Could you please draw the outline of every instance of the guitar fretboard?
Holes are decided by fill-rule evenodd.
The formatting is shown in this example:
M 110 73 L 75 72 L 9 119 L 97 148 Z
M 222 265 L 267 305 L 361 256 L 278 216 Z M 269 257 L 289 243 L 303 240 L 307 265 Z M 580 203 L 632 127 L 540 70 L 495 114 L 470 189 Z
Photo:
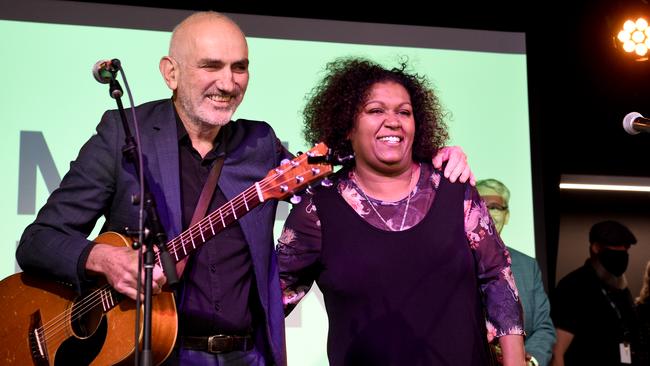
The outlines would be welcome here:
M 258 184 L 252 186 L 237 196 L 190 227 L 175 238 L 169 241 L 166 246 L 168 251 L 174 260 L 178 262 L 186 257 L 193 251 L 220 232 L 229 225 L 236 221 L 262 202 L 262 198 L 260 193 Z M 158 253 L 156 253 L 156 263 L 160 266 L 160 259 Z

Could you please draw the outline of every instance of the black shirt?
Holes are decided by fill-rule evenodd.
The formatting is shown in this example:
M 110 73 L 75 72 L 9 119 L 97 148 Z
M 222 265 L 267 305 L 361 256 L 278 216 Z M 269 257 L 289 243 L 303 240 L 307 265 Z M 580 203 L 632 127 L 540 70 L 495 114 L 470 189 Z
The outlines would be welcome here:
M 551 317 L 556 327 L 574 334 L 573 339 L 565 354 L 565 365 L 620 365 L 620 342 L 632 342 L 632 352 L 635 352 L 637 330 L 631 293 L 627 288 L 620 290 L 606 288 L 588 260 L 584 266 L 570 273 L 560 281 L 551 297 Z
M 257 298 L 254 288 L 254 279 L 250 252 L 240 226 L 236 221 L 197 249 L 190 257 L 182 278 L 179 304 L 180 330 L 182 335 L 244 334 L 252 331 L 253 315 L 249 301 Z M 184 230 L 188 228 L 204 184 L 217 158 L 225 156 L 227 143 L 233 128 L 233 121 L 222 127 L 215 140 L 214 149 L 203 158 L 192 146 L 188 134 L 177 115 L 177 124 L 181 178 L 182 220 Z M 211 212 L 228 202 L 218 185 L 207 212 Z

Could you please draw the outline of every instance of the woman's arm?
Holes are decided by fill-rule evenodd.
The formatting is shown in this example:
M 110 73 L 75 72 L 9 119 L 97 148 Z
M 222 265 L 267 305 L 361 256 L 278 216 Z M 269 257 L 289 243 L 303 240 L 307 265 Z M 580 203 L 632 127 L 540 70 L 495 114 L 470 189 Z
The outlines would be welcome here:
M 483 305 L 486 311 L 489 333 L 493 336 L 499 338 L 504 358 L 504 365 L 525 365 L 523 313 L 515 281 L 510 268 L 511 259 L 505 245 L 498 235 L 488 211 L 475 188 L 467 185 L 465 196 L 465 230 L 470 248 L 471 248 L 477 263 L 477 273 L 480 290 L 483 295 Z
M 288 315 L 309 290 L 317 274 L 317 262 L 320 257 L 321 245 L 321 233 L 318 216 L 310 194 L 305 194 L 297 205 L 293 206 L 284 226 L 276 248 L 278 258 L 281 286 L 283 293 L 283 302 L 285 309 L 285 315 Z
M 502 351 L 503 361 L 503 366 L 526 366 L 526 358 L 524 348 L 524 340 L 522 335 L 505 335 L 499 338 L 499 343 Z

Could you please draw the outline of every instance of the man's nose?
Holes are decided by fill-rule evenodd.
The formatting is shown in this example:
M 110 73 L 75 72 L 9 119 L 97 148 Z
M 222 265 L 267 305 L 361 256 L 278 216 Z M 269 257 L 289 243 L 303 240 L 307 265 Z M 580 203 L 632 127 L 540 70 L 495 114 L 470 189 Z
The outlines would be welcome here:
M 235 88 L 234 74 L 227 68 L 222 69 L 216 82 L 217 88 L 221 91 L 231 93 Z

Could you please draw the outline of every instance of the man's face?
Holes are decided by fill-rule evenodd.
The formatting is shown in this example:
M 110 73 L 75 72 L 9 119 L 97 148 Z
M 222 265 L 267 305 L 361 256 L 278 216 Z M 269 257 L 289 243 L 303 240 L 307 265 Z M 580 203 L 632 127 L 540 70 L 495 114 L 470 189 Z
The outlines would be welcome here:
M 509 212 L 507 204 L 502 196 L 498 194 L 495 190 L 485 187 L 479 187 L 478 190 L 488 209 L 496 228 L 498 233 L 500 234 L 503 228 L 507 223 L 509 219 Z
M 608 272 L 616 276 L 621 276 L 627 269 L 629 261 L 629 254 L 630 244 L 622 245 L 605 245 L 595 242 L 590 245 L 592 255 L 597 259 Z
M 248 64 L 248 50 L 246 40 L 238 28 L 228 21 L 218 21 L 212 20 L 190 25 L 184 35 L 176 60 L 178 64 L 177 83 L 175 90 L 176 106 L 181 118 L 195 124 L 200 125 L 222 126 L 230 121 L 234 112 L 243 99 L 249 79 Z

